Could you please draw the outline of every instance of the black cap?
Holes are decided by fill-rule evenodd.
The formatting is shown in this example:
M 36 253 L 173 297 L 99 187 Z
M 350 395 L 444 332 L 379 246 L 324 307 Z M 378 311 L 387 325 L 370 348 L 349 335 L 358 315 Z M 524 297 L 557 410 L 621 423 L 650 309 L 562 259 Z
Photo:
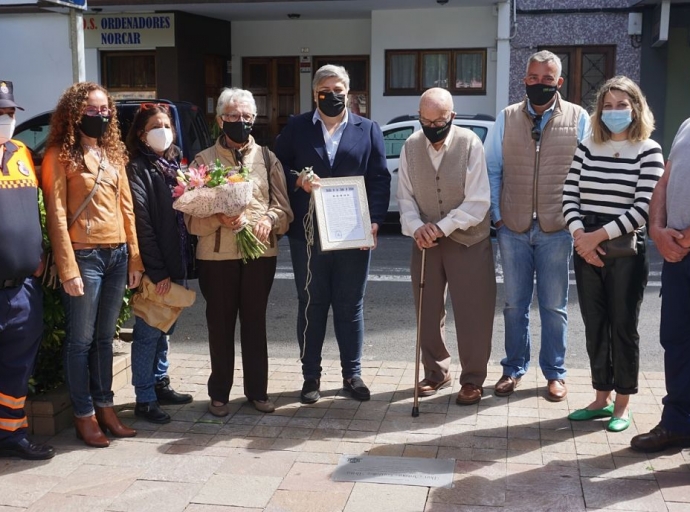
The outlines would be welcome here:
M 13 93 L 13 86 L 12 82 L 0 80 L 0 108 L 5 108 L 14 107 L 19 109 L 24 111 L 24 109 L 15 103 Z

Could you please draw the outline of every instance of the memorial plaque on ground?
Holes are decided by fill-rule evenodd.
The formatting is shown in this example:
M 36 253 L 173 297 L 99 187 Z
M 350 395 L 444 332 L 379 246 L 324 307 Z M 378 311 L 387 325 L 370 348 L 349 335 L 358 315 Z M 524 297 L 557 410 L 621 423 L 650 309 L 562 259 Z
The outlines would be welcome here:
M 377 456 L 349 455 L 342 455 L 335 471 L 332 476 L 333 481 L 345 481 L 392 484 L 432 487 L 444 487 L 451 488 L 455 464 L 455 459 L 436 459 L 405 457 Z

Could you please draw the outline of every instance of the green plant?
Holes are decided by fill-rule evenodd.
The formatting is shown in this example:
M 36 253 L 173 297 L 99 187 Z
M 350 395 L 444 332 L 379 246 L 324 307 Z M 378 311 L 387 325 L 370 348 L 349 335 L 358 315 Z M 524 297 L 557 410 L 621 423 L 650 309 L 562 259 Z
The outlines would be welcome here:
M 29 390 L 34 395 L 40 394 L 56 388 L 64 382 L 62 349 L 65 336 L 65 314 L 62 302 L 60 290 L 43 285 L 43 305 L 44 309 L 43 318 L 44 329 L 43 336 L 32 378 L 29 382 Z M 125 295 L 116 328 L 116 335 L 119 335 L 120 329 L 131 315 L 130 301 L 132 292 L 128 290 Z M 44 246 L 46 250 L 50 251 L 50 243 L 47 233 L 45 221 L 46 216 L 42 194 L 39 191 L 39 204 Z

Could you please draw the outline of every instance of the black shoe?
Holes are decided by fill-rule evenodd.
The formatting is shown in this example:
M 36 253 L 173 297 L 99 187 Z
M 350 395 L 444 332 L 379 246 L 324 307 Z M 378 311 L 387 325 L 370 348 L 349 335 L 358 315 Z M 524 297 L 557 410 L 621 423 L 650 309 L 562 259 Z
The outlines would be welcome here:
M 648 433 L 640 434 L 632 438 L 631 443 L 631 448 L 637 451 L 646 452 L 657 452 L 676 447 L 685 448 L 690 447 L 690 436 L 667 430 L 659 424 Z
M 159 405 L 180 405 L 190 403 L 193 401 L 192 395 L 179 393 L 173 390 L 170 385 L 170 380 L 167 376 L 155 384 L 155 390 Z
M 320 398 L 320 379 L 308 379 L 304 381 L 302 390 L 300 396 L 300 401 L 305 404 L 311 404 L 317 402 Z
M 165 424 L 171 421 L 170 415 L 160 408 L 159 402 L 154 401 L 153 402 L 143 403 L 136 402 L 134 413 L 136 417 L 141 418 L 147 421 L 158 424 Z
M 4 444 L 0 445 L 0 457 L 17 457 L 29 460 L 43 460 L 52 458 L 55 454 L 55 449 L 51 446 L 34 444 L 26 438 L 24 438 L 18 442 L 9 444 Z
M 361 401 L 366 401 L 370 400 L 370 392 L 360 376 L 354 376 L 350 379 L 343 379 L 343 390 L 353 398 L 353 399 Z

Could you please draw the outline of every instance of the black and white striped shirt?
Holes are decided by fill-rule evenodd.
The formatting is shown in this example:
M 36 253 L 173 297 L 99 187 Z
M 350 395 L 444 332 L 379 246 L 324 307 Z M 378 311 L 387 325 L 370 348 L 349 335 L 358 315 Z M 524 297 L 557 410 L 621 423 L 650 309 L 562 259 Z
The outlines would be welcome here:
M 571 233 L 583 228 L 582 216 L 592 214 L 618 216 L 615 220 L 603 226 L 610 239 L 615 238 L 645 225 L 648 219 L 648 211 L 653 189 L 665 169 L 661 147 L 654 141 L 650 139 L 638 142 L 622 141 L 610 141 L 598 145 L 589 138 L 580 143 L 576 150 L 571 168 L 565 181 L 563 197 L 563 211 L 567 225 Z

